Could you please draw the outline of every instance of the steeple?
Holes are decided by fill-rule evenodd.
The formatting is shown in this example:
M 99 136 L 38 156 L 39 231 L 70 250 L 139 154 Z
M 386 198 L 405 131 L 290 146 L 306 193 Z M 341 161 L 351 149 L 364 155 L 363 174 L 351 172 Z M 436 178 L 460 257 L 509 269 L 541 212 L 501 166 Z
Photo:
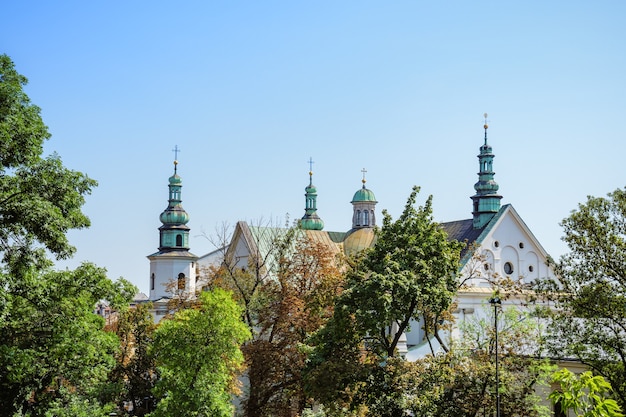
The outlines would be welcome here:
M 365 175 L 366 171 L 364 167 L 362 171 L 363 175 L 362 184 L 362 188 L 355 193 L 351 202 L 353 205 L 353 216 L 352 227 L 353 229 L 362 228 L 373 228 L 375 225 L 375 206 L 377 202 L 373 192 L 365 187 L 366 182 Z
M 190 228 L 186 225 L 189 220 L 189 216 L 182 206 L 182 198 L 181 193 L 182 181 L 177 172 L 178 161 L 174 159 L 174 173 L 169 179 L 168 187 L 169 191 L 168 205 L 160 216 L 161 225 L 159 231 L 160 238 L 158 252 L 148 255 L 150 262 L 150 300 L 154 301 L 156 310 L 155 321 L 158 321 L 167 309 L 167 305 L 159 301 L 173 297 L 195 295 L 196 283 L 196 266 L 197 256 L 189 252 L 189 234 Z M 174 150 L 176 157 L 179 151 L 177 146 Z
M 182 182 L 181 178 L 177 173 L 178 160 L 174 160 L 174 173 L 169 179 L 169 196 L 167 208 L 161 213 L 160 218 L 162 225 L 159 229 L 160 235 L 159 251 L 185 250 L 189 250 L 189 227 L 185 225 L 189 220 L 189 216 L 182 206 L 182 195 L 181 197 Z
M 488 126 L 487 113 L 485 113 L 484 134 L 484 143 L 480 148 L 480 152 L 478 156 L 479 162 L 479 180 L 474 186 L 476 194 L 470 198 L 473 200 L 473 226 L 476 230 L 486 225 L 499 210 L 502 196 L 497 194 L 499 187 L 494 179 L 493 164 L 493 160 L 495 156 L 492 152 L 492 149 L 487 140 L 487 132 Z
M 305 214 L 301 219 L 299 223 L 300 227 L 305 230 L 323 230 L 324 223 L 318 215 L 316 211 L 317 210 L 316 206 L 317 192 L 316 188 L 312 182 L 312 174 L 313 176 L 312 167 L 313 161 L 311 157 L 308 162 L 310 167 L 309 174 L 310 179 L 309 184 L 305 189 Z

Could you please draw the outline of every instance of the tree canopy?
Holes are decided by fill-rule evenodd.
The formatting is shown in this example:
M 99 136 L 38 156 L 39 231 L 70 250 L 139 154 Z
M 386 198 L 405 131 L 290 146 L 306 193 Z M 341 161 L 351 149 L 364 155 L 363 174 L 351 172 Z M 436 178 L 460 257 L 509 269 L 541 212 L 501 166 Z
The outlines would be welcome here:
M 240 345 L 251 336 L 246 326 L 240 319 L 242 311 L 228 292 L 220 289 L 200 293 L 200 302 L 196 308 L 188 308 L 176 312 L 172 318 L 162 322 L 156 330 L 153 351 L 160 376 L 154 391 L 159 401 L 153 416 L 231 417 L 233 412 L 231 401 L 231 393 L 236 392 L 237 378 L 243 363 L 243 355 L 240 350 Z
M 22 267 L 34 263 L 41 266 L 47 264 L 45 249 L 60 259 L 73 255 L 75 249 L 68 241 L 66 235 L 68 230 L 90 226 L 89 219 L 80 211 L 86 196 L 97 183 L 83 174 L 66 168 L 57 155 L 42 158 L 43 144 L 50 134 L 40 115 L 40 109 L 31 103 L 23 88 L 28 80 L 16 71 L 13 63 L 7 55 L 0 55 L 0 247 L 5 265 L 15 274 L 19 273 Z
M 556 298 L 557 306 L 552 317 L 551 336 L 548 340 L 553 355 L 580 360 L 609 381 L 622 408 L 626 405 L 626 308 L 626 190 L 618 189 L 604 197 L 588 197 L 586 202 L 580 205 L 562 223 L 565 233 L 563 239 L 568 245 L 570 251 L 556 264 L 557 282 L 550 295 Z
M 327 406 L 340 408 L 348 404 L 353 410 L 366 405 L 372 415 L 391 416 L 404 414 L 403 394 L 393 390 L 393 385 L 388 383 L 398 362 L 391 359 L 401 357 L 398 348 L 402 334 L 408 330 L 411 323 L 423 323 L 429 337 L 438 337 L 441 323 L 445 321 L 457 289 L 457 275 L 462 244 L 448 239 L 446 233 L 432 218 L 432 195 L 428 198 L 423 206 L 415 207 L 419 187 L 414 187 L 399 218 L 395 221 L 385 211 L 382 228 L 377 231 L 376 243 L 359 258 L 348 273 L 344 291 L 336 303 L 333 316 L 328 323 L 314 338 L 315 348 L 311 359 L 308 376 L 310 393 Z
M 57 155 L 42 156 L 43 144 L 50 134 L 40 115 L 40 109 L 31 103 L 23 88 L 28 80 L 16 71 L 14 64 L 7 55 L 0 55 L 0 370 L 0 409 L 5 416 L 73 416 L 102 415 L 112 411 L 113 404 L 107 404 L 109 373 L 115 364 L 115 356 L 120 343 L 114 333 L 104 331 L 104 319 L 94 313 L 96 303 L 106 299 L 114 309 L 124 310 L 136 292 L 136 288 L 123 279 L 113 282 L 107 278 L 104 270 L 86 262 L 74 271 L 54 271 L 49 256 L 68 259 L 75 251 L 65 235 L 71 229 L 87 227 L 90 221 L 82 211 L 84 200 L 97 183 L 83 174 L 66 168 Z

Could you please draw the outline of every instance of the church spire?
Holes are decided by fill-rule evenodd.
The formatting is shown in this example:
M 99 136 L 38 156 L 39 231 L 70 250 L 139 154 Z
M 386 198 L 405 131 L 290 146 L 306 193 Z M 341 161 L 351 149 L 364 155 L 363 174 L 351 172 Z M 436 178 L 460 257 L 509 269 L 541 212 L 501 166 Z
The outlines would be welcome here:
M 312 167 L 313 161 L 311 157 L 308 162 L 310 167 L 309 174 L 310 179 L 309 184 L 305 189 L 305 214 L 299 222 L 300 227 L 305 230 L 323 230 L 324 223 L 317 213 L 316 203 L 317 195 L 317 191 L 312 182 L 312 174 L 313 176 Z
M 174 173 L 169 179 L 169 195 L 167 208 L 161 213 L 160 218 L 162 225 L 159 229 L 160 233 L 160 238 L 159 251 L 185 250 L 189 250 L 189 227 L 185 225 L 189 220 L 189 216 L 182 206 L 182 195 L 181 197 L 182 182 L 181 178 L 177 173 L 178 160 L 174 160 Z M 179 153 L 177 146 L 174 152 Z
M 485 113 L 484 133 L 484 143 L 480 148 L 480 152 L 478 156 L 479 162 L 479 180 L 474 186 L 476 193 L 472 198 L 473 202 L 473 225 L 476 229 L 481 228 L 487 224 L 495 214 L 499 211 L 501 196 L 497 194 L 499 187 L 494 179 L 493 160 L 495 156 L 492 152 L 492 147 L 488 144 L 487 135 L 488 126 L 487 113 Z

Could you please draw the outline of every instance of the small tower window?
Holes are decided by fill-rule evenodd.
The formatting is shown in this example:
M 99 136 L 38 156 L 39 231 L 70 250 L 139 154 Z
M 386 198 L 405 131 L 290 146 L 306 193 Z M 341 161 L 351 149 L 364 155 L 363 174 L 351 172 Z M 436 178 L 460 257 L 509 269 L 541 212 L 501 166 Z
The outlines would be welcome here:
M 363 211 L 363 220 L 362 224 L 365 226 L 369 226 L 369 212 L 367 211 Z
M 356 217 L 356 226 L 360 226 L 361 224 L 361 211 L 359 210 L 357 210 Z
M 182 236 L 183 235 L 180 234 L 176 235 L 176 246 L 182 246 Z
M 185 276 L 183 273 L 179 273 L 177 283 L 177 288 L 180 290 L 184 290 L 185 288 Z
M 152 273 L 150 279 L 150 289 L 153 290 L 155 289 L 155 275 L 156 274 Z
M 504 272 L 508 275 L 512 274 L 514 270 L 513 265 L 511 262 L 506 262 L 504 265 Z

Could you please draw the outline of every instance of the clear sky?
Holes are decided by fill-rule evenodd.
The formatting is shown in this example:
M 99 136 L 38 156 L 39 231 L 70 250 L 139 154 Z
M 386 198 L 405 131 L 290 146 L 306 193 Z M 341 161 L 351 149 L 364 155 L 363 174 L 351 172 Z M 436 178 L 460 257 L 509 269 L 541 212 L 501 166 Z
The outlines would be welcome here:
M 626 184 L 626 2 L 622 1 L 166 1 L 41 1 L 5 1 L 1 8 L 0 53 L 8 54 L 29 81 L 26 92 L 39 107 L 52 134 L 45 153 L 58 152 L 67 167 L 86 173 L 100 183 L 83 208 L 93 223 L 90 229 L 70 233 L 71 242 L 78 248 L 76 258 L 58 265 L 73 267 L 86 259 L 108 269 L 110 278 L 125 277 L 147 292 L 150 262 L 145 257 L 157 250 L 159 215 L 167 205 L 167 179 L 173 172 L 174 146 L 179 145 L 179 173 L 183 180 L 183 206 L 190 215 L 191 251 L 199 256 L 215 248 L 200 233 L 213 234 L 224 222 L 232 225 L 239 220 L 284 222 L 287 212 L 292 221 L 304 215 L 304 188 L 308 183 L 309 157 L 313 158 L 314 183 L 318 189 L 318 212 L 330 231 L 347 231 L 351 226 L 352 207 L 349 202 L 361 185 L 361 169 L 367 168 L 367 185 L 378 197 L 378 215 L 385 208 L 395 217 L 401 212 L 413 184 L 422 186 L 422 199 L 432 193 L 437 222 L 470 218 L 478 163 L 476 156 L 483 141 L 483 112 L 489 113 L 489 140 L 495 154 L 494 168 L 504 203 L 512 203 L 550 255 L 557 257 L 566 252 L 559 222 L 590 195 L 601 196 Z

